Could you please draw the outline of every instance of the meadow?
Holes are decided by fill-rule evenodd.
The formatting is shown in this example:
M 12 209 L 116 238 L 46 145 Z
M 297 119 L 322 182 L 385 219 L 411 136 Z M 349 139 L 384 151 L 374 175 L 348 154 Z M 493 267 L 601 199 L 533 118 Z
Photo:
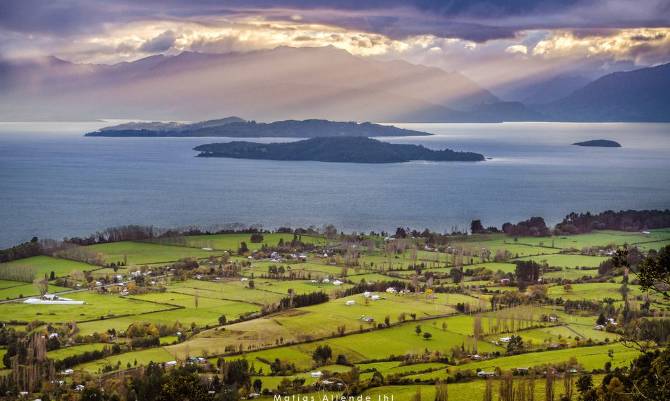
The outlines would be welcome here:
M 355 265 L 345 266 L 342 257 L 323 257 L 324 250 L 306 254 L 306 261 L 298 261 L 286 255 L 279 261 L 236 254 L 242 240 L 252 250 L 292 240 L 293 234 L 264 234 L 263 243 L 250 243 L 250 234 L 226 234 L 180 237 L 179 244 L 129 241 L 88 246 L 91 251 L 102 254 L 106 263 L 124 261 L 128 264 L 117 272 L 128 277 L 129 271 L 146 264 L 156 271 L 153 284 L 134 293 L 135 283 L 124 287 L 134 292 L 120 297 L 120 287 L 110 293 L 100 289 L 70 288 L 49 285 L 49 292 L 69 291 L 66 297 L 86 302 L 82 305 L 31 305 L 11 300 L 40 294 L 35 284 L 0 279 L 0 299 L 10 300 L 0 306 L 2 321 L 19 330 L 27 330 L 31 321 L 39 331 L 47 324 L 76 323 L 76 336 L 92 338 L 93 342 L 69 344 L 48 352 L 48 358 L 58 360 L 121 344 L 124 352 L 76 365 L 75 370 L 97 375 L 110 369 L 121 371 L 154 362 L 183 361 L 191 356 L 203 356 L 213 363 L 220 357 L 229 360 L 245 358 L 257 368 L 252 379 L 260 379 L 265 390 L 274 391 L 283 379 L 304 379 L 306 385 L 319 385 L 320 380 L 309 375 L 314 369 L 337 375 L 357 366 L 362 380 L 371 380 L 375 372 L 416 383 L 403 386 L 383 386 L 365 391 L 372 396 L 393 393 L 398 401 L 420 389 L 425 399 L 434 393 L 434 385 L 420 384 L 454 377 L 459 372 L 474 375 L 477 370 L 502 370 L 577 362 L 580 372 L 599 372 L 608 361 L 614 368 L 628 365 L 639 353 L 621 344 L 619 334 L 594 328 L 598 312 L 590 311 L 568 312 L 558 300 L 591 301 L 605 310 L 605 299 L 615 308 L 622 308 L 622 276 L 612 276 L 601 282 L 584 282 L 583 276 L 598 277 L 597 267 L 606 257 L 581 255 L 581 249 L 596 246 L 639 244 L 643 250 L 670 241 L 669 230 L 656 230 L 650 234 L 605 232 L 563 237 L 515 239 L 498 234 L 458 238 L 448 243 L 449 251 L 434 251 L 417 244 L 416 259 L 422 268 L 414 270 L 411 248 L 390 257 L 384 253 L 384 239 L 374 237 L 375 249 L 361 246 Z M 547 301 L 491 310 L 493 298 L 503 293 L 522 295 L 514 284 L 502 286 L 499 277 L 515 277 L 516 261 L 529 260 L 560 270 L 542 273 Z M 97 281 L 115 273 L 110 269 L 47 256 L 37 256 L 0 265 L 9 267 L 34 266 L 39 273 L 68 278 L 74 270 L 90 272 Z M 137 323 L 179 328 L 180 333 L 162 333 L 154 346 L 129 348 L 130 340 L 123 333 Z M 385 291 L 387 284 L 372 292 L 378 299 L 360 293 L 346 296 L 342 293 L 357 283 L 383 283 L 391 280 L 419 286 L 419 291 L 400 295 Z M 480 398 L 486 382 L 476 378 L 449 385 L 451 400 L 469 399 L 463 393 Z M 326 302 L 301 307 L 277 309 L 278 302 L 290 296 L 324 291 L 329 297 Z M 233 277 L 222 274 L 207 258 L 224 255 L 241 268 Z M 168 269 L 183 257 L 201 261 L 199 270 L 189 274 Z M 450 275 L 455 259 L 451 252 L 463 253 L 464 282 L 453 283 Z M 511 354 L 503 338 L 517 334 L 523 343 L 523 353 Z M 292 374 L 271 375 L 271 363 L 276 360 L 294 365 Z M 302 236 L 302 241 L 336 250 L 338 243 L 316 236 Z M 319 365 L 312 356 L 319 346 L 329 346 L 333 357 Z M 635 284 L 628 284 L 629 296 L 637 309 L 645 294 Z M 651 300 L 658 316 L 664 316 L 670 305 L 656 295 Z M 435 275 L 434 288 L 428 289 L 428 274 Z M 116 332 L 118 337 L 98 337 L 98 333 Z M 283 273 L 270 274 L 271 267 L 284 267 Z M 536 389 L 541 394 L 545 381 L 539 380 Z M 504 255 L 503 261 L 492 262 L 494 255 Z M 334 363 L 339 356 L 347 361 L 347 365 Z M 577 281 L 564 286 L 564 279 Z M 475 340 L 475 326 L 480 328 Z

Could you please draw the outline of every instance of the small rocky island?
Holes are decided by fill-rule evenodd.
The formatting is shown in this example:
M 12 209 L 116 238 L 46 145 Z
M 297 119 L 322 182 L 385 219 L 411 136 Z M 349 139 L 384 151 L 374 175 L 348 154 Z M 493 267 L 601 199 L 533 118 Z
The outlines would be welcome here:
M 432 150 L 420 145 L 402 144 L 392 144 L 365 137 L 349 137 L 329 137 L 315 138 L 285 143 L 271 143 L 267 144 L 243 141 L 235 141 L 227 143 L 214 143 L 197 146 L 193 149 L 200 152 L 197 157 L 216 157 L 292 161 L 310 161 L 356 163 L 396 163 L 420 160 L 431 161 L 485 161 L 484 155 L 470 152 L 459 152 L 448 149 L 440 150 Z
M 424 132 L 400 128 L 393 126 L 376 124 L 368 122 L 341 122 L 317 119 L 276 121 L 269 123 L 260 123 L 253 121 L 247 121 L 237 117 L 228 117 L 220 119 L 193 123 L 163 122 L 132 122 L 103 128 L 97 131 L 84 134 L 90 137 L 223 137 L 246 138 L 273 137 L 303 138 L 352 136 L 365 137 L 386 137 L 427 136 L 432 134 Z
M 573 143 L 573 145 L 587 147 L 614 147 L 618 148 L 623 146 L 621 144 L 615 141 L 603 139 L 598 139 L 594 140 L 591 140 L 580 142 Z

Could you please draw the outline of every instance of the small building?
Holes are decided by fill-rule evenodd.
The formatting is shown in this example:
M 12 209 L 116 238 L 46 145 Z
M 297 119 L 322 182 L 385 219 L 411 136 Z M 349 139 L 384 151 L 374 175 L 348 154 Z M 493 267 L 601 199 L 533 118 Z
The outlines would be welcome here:
M 500 340 L 499 341 L 503 343 L 509 343 L 511 341 L 511 337 L 502 337 L 498 339 Z
M 79 305 L 84 304 L 84 301 L 80 301 L 74 300 L 68 298 L 60 297 L 54 294 L 45 294 L 39 297 L 30 298 L 26 299 L 23 303 L 27 304 L 46 305 Z
M 323 374 L 321 371 L 312 371 L 314 372 L 310 372 L 310 376 L 313 378 L 321 378 Z
M 371 292 L 367 291 L 366 290 L 363 294 L 364 297 L 366 298 L 370 298 L 372 294 Z
M 343 283 L 342 281 L 338 280 L 334 280 L 332 283 L 333 285 L 338 286 L 342 285 Z
M 511 281 L 509 278 L 503 278 L 500 280 L 500 284 L 505 285 L 509 285 Z
M 357 303 L 353 300 L 347 300 L 345 303 L 346 306 L 352 306 L 356 304 Z
M 364 316 L 361 316 L 360 320 L 367 323 L 372 323 L 374 322 L 374 318 L 371 318 L 373 317 L 362 315 Z
M 478 373 L 477 371 L 477 376 L 481 378 L 493 377 L 495 376 L 495 372 L 487 371 L 479 371 Z
M 382 298 L 379 295 L 375 294 L 374 294 L 370 296 L 370 299 L 373 300 L 379 300 Z
M 387 293 L 393 293 L 393 294 L 397 293 L 397 290 L 393 287 L 389 287 L 384 291 Z

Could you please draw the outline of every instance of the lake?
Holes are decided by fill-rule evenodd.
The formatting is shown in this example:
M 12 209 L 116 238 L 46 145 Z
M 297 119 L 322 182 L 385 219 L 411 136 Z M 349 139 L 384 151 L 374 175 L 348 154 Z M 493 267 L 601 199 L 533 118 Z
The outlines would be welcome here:
M 437 149 L 445 147 L 482 153 L 491 160 L 479 163 L 449 162 L 416 162 L 382 165 L 196 158 L 193 146 L 227 140 L 222 138 L 86 138 L 82 134 L 110 124 L 98 122 L 58 123 L 0 123 L 0 248 L 36 237 L 61 239 L 65 236 L 86 235 L 110 226 L 140 224 L 166 228 L 196 225 L 207 227 L 232 223 L 259 224 L 266 228 L 334 225 L 344 231 L 394 230 L 398 226 L 445 231 L 467 228 L 471 219 L 481 219 L 485 225 L 498 225 L 540 215 L 553 225 L 570 212 L 597 212 L 609 209 L 670 208 L 670 124 L 627 124 L 517 123 L 493 124 L 401 124 L 397 126 L 430 132 L 436 136 L 383 139 L 395 143 L 414 143 Z M 595 148 L 571 146 L 573 142 L 601 138 L 619 141 L 624 148 Z

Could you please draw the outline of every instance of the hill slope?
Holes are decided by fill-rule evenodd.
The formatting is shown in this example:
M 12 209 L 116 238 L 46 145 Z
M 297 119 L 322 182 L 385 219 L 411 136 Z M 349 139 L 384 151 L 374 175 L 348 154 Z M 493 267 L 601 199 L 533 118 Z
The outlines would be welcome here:
M 361 58 L 331 47 L 317 48 L 281 48 L 244 53 L 212 54 L 185 52 L 175 56 L 153 56 L 132 62 L 109 65 L 75 64 L 52 57 L 23 63 L 0 62 L 0 86 L 3 90 L 0 100 L 0 119 L 11 120 L 30 118 L 54 119 L 109 118 L 156 120 L 206 120 L 223 114 L 249 116 L 264 121 L 315 118 L 351 121 L 442 121 L 467 118 L 462 113 L 477 105 L 498 102 L 497 98 L 461 74 L 399 61 L 380 61 L 370 58 Z
M 670 121 L 670 63 L 654 67 L 641 69 L 628 72 L 619 72 L 607 75 L 596 80 L 562 99 L 541 108 L 551 119 L 561 121 L 600 121 L 663 122 Z

